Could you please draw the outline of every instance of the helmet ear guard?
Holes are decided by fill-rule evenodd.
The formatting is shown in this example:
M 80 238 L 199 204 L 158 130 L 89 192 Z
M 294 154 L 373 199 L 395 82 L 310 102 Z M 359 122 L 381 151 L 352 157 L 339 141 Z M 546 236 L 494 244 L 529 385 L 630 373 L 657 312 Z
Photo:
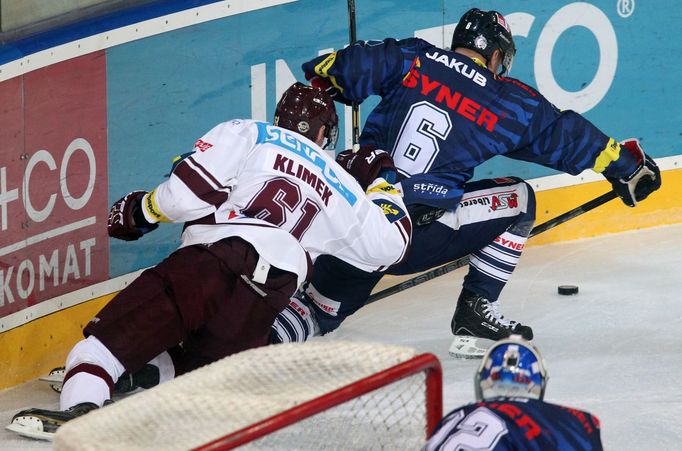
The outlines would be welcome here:
M 508 338 L 494 343 L 487 351 L 474 377 L 475 393 L 478 401 L 500 396 L 530 398 L 543 400 L 549 375 L 539 351 L 535 346 L 518 335 L 513 335 Z
M 323 149 L 334 149 L 338 138 L 338 117 L 333 99 L 324 90 L 296 82 L 286 90 L 280 99 L 275 110 L 274 125 L 279 126 L 298 133 L 313 141 L 317 139 L 320 129 L 325 126 Z
M 495 50 L 499 50 L 502 54 L 502 70 L 499 75 L 508 75 L 511 69 L 516 50 L 511 31 L 504 17 L 498 11 L 482 11 L 474 7 L 462 16 L 453 33 L 451 48 L 453 50 L 459 47 L 467 48 L 479 53 L 489 61 L 492 57 Z

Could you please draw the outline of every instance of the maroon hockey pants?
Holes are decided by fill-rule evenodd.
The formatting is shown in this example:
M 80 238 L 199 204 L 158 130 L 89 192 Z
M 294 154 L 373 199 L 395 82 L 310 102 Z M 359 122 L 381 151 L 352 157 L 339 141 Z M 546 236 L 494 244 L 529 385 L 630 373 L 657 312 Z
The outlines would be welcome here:
M 209 246 L 195 245 L 177 250 L 158 265 L 145 271 L 106 305 L 84 329 L 85 336 L 95 335 L 130 372 L 134 372 L 160 353 L 171 349 L 177 375 L 237 352 L 267 344 L 274 319 L 287 304 L 296 287 L 297 279 L 295 274 L 271 267 L 265 284 L 244 281 L 242 275 L 250 279 L 258 262 L 258 254 L 250 244 L 238 237 L 229 237 Z

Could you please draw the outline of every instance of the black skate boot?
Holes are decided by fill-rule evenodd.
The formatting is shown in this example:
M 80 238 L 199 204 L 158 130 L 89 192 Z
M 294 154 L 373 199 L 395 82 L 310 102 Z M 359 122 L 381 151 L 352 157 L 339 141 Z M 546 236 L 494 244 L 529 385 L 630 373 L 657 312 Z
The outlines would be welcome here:
M 52 440 L 58 428 L 66 422 L 99 408 L 97 404 L 86 402 L 75 405 L 65 411 L 33 408 L 21 411 L 14 416 L 11 423 L 5 428 L 25 437 L 44 440 Z M 112 401 L 106 401 L 104 405 L 110 404 Z
M 489 346 L 495 341 L 506 338 L 513 334 L 521 335 L 525 340 L 532 340 L 533 336 L 532 329 L 515 321 L 505 320 L 498 310 L 498 304 L 468 290 L 463 289 L 458 300 L 457 307 L 451 323 L 451 328 L 455 337 L 449 351 L 452 356 L 458 358 L 481 358 Z

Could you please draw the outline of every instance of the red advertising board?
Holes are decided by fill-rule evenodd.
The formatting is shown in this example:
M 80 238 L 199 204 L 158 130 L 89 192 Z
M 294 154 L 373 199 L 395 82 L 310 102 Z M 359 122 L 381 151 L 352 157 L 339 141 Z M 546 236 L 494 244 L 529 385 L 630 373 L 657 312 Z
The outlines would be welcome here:
M 106 223 L 108 211 L 107 186 L 106 72 L 104 51 L 94 53 L 30 72 L 22 76 L 0 83 L 0 209 L 0 318 L 46 300 L 108 278 L 108 241 Z

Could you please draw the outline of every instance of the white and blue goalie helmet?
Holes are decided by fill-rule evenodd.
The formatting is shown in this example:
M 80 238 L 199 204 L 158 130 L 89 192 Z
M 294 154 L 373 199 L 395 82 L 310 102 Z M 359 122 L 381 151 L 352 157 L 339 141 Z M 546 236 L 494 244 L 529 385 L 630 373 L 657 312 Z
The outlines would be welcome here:
M 487 351 L 478 370 L 475 375 L 475 385 L 476 399 L 480 401 L 498 396 L 531 398 L 543 400 L 546 386 L 549 376 L 540 353 L 535 346 L 518 335 L 513 335 L 508 338 L 495 342 Z

